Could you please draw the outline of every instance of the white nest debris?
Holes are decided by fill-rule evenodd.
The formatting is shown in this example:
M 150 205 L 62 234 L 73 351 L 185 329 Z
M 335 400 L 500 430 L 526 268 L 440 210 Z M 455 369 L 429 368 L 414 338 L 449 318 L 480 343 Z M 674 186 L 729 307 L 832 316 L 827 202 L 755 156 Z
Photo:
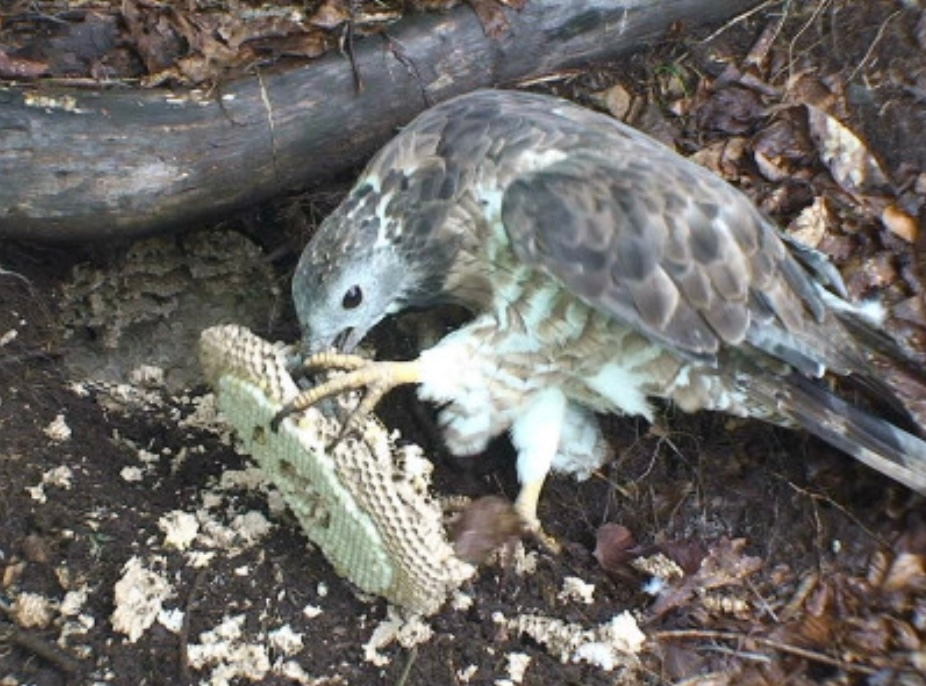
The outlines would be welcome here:
M 70 439 L 72 435 L 72 431 L 67 423 L 63 414 L 58 414 L 55 419 L 46 426 L 43 431 L 48 438 L 55 442 L 64 442 Z
M 404 618 L 394 607 L 390 606 L 386 617 L 375 628 L 368 642 L 363 645 L 364 660 L 382 668 L 391 660 L 379 651 L 394 642 L 405 648 L 411 648 L 422 643 L 429 641 L 433 634 L 431 627 L 422 621 L 420 615 L 412 615 Z
M 507 681 L 513 684 L 518 684 L 522 683 L 527 669 L 532 659 L 528 654 L 517 652 L 513 652 L 506 655 L 508 677 Z
M 142 364 L 135 368 L 129 372 L 129 380 L 133 385 L 153 388 L 157 388 L 163 386 L 165 381 L 165 370 L 161 367 L 152 365 Z
M 226 618 L 217 626 L 211 630 L 200 634 L 200 643 L 187 645 L 187 652 L 190 666 L 195 669 L 204 670 L 211 667 L 211 677 L 209 683 L 218 686 L 228 686 L 235 678 L 257 681 L 262 679 L 271 671 L 271 663 L 265 645 L 245 642 L 242 638 L 242 627 L 246 618 L 244 614 Z
M 513 619 L 507 619 L 500 613 L 493 614 L 493 620 L 516 632 L 525 634 L 546 647 L 550 653 L 564 663 L 571 662 L 575 663 L 584 662 L 597 666 L 607 672 L 619 667 L 636 668 L 639 662 L 637 656 L 645 640 L 645 636 L 630 613 L 625 611 L 603 624 L 590 629 L 558 619 L 537 615 L 520 615 Z
M 595 589 L 595 585 L 587 582 L 576 576 L 568 576 L 563 579 L 563 586 L 557 597 L 559 601 L 567 603 L 574 602 L 579 602 L 589 605 L 594 602 L 593 596 Z
M 155 621 L 162 609 L 163 602 L 173 594 L 170 584 L 165 577 L 144 567 L 141 560 L 133 555 L 123 567 L 123 577 L 115 584 L 114 595 L 115 609 L 111 618 L 112 623 L 115 630 L 128 636 L 129 642 L 135 643 Z
M 283 655 L 290 656 L 300 652 L 303 648 L 303 634 L 291 630 L 293 629 L 287 624 L 268 632 L 268 639 L 271 646 L 277 651 Z
M 63 465 L 51 469 L 43 473 L 41 481 L 38 485 L 26 488 L 32 499 L 39 503 L 45 503 L 47 499 L 45 488 L 49 486 L 57 487 L 69 490 L 72 486 L 73 471 L 68 467 Z
M 23 592 L 17 596 L 13 602 L 11 610 L 11 617 L 17 625 L 26 628 L 47 628 L 51 623 L 55 613 L 52 601 L 44 595 L 28 592 Z
M 165 547 L 174 548 L 181 551 L 188 549 L 198 535 L 200 526 L 195 515 L 191 513 L 176 510 L 163 515 L 158 522 L 158 526 L 165 535 L 164 543 Z

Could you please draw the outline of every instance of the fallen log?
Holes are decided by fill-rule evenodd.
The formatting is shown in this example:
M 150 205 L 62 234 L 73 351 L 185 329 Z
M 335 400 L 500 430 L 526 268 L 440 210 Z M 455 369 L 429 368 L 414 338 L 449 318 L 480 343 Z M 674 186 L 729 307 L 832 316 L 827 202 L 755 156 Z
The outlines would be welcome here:
M 351 65 L 343 55 L 333 53 L 302 67 L 265 72 L 203 91 L 0 88 L 0 236 L 63 241 L 134 235 L 196 223 L 308 186 L 364 162 L 400 126 L 430 104 L 476 88 L 510 83 L 528 77 L 608 59 L 658 40 L 672 23 L 698 24 L 721 20 L 755 5 L 757 0 L 632 0 L 616 4 L 613 0 L 532 0 L 522 11 L 508 11 L 509 30 L 497 38 L 488 38 L 475 14 L 465 5 L 445 14 L 418 14 L 405 18 L 385 35 L 357 42 L 353 59 L 365 86 L 358 93 Z

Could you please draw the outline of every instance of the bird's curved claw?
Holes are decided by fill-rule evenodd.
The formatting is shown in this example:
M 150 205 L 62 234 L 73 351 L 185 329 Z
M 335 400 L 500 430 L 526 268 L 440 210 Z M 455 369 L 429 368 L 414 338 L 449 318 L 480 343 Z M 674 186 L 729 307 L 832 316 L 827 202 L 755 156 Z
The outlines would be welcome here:
M 390 390 L 400 385 L 418 382 L 420 375 L 417 362 L 375 361 L 356 355 L 331 352 L 323 352 L 308 356 L 302 364 L 302 369 L 306 371 L 316 370 L 341 371 L 346 372 L 304 391 L 283 406 L 270 422 L 271 429 L 276 432 L 284 418 L 305 410 L 324 399 L 355 390 L 365 390 L 361 401 L 343 423 L 336 442 L 349 432 L 360 418 L 370 413 L 382 397 Z
M 538 519 L 532 522 L 524 521 L 524 528 L 525 534 L 537 541 L 547 552 L 553 555 L 558 555 L 562 553 L 563 549 L 561 544 L 552 535 L 545 533 Z
M 514 504 L 514 508 L 520 517 L 524 528 L 524 532 L 532 537 L 550 553 L 557 555 L 562 552 L 562 546 L 551 536 L 544 531 L 537 514 L 537 507 L 544 479 L 544 477 L 536 480 L 523 483 Z

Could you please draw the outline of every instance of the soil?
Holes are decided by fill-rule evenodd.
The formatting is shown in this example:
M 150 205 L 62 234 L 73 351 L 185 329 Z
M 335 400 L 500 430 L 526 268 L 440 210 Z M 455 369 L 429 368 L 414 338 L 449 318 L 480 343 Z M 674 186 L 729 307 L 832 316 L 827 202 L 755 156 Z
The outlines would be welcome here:
M 331 210 L 346 187 L 342 184 L 305 197 L 284 199 L 222 223 L 124 245 L 60 246 L 3 242 L 0 255 L 0 684 L 447 684 L 926 684 L 926 523 L 922 498 L 804 434 L 713 414 L 689 416 L 665 407 L 656 424 L 619 416 L 602 418 L 616 459 L 586 482 L 554 476 L 544 492 L 539 517 L 564 549 L 557 555 L 527 538 L 516 552 L 493 559 L 438 614 L 423 620 L 432 635 L 417 644 L 412 629 L 377 650 L 374 632 L 395 616 L 383 600 L 358 595 L 310 544 L 209 410 L 210 391 L 199 379 L 193 347 L 198 332 L 215 322 L 240 322 L 270 340 L 295 341 L 298 334 L 287 285 L 298 253 L 319 217 Z M 922 296 L 917 250 L 926 200 L 926 9 L 911 2 L 823 0 L 812 3 L 773 3 L 724 27 L 686 28 L 651 50 L 580 74 L 554 75 L 544 88 L 617 113 L 722 172 L 787 227 L 820 197 L 828 215 L 816 245 L 832 257 L 856 297 L 880 296 L 899 312 L 894 328 L 913 354 L 922 354 L 922 323 L 913 306 Z M 385 422 L 424 447 L 434 463 L 434 491 L 442 496 L 516 495 L 511 447 L 501 439 L 484 455 L 464 461 L 450 456 L 439 445 L 430 410 L 419 405 L 412 392 L 394 392 L 379 407 Z M 582 659 L 504 621 L 527 615 L 570 623 L 588 632 L 627 611 L 647 637 L 637 653 L 608 660 Z M 823 108 L 856 133 L 889 182 L 848 189 L 808 134 L 805 102 Z M 457 312 L 434 319 L 407 318 L 388 324 L 372 340 L 380 358 L 413 355 L 420 329 L 441 332 L 456 322 Z M 132 625 L 152 610 L 141 597 L 125 598 L 125 579 L 132 576 L 160 602 L 147 626 Z M 169 524 L 194 514 L 199 534 L 185 541 Z M 792 132 L 788 153 L 764 145 L 784 128 Z M 885 206 L 892 206 L 907 221 L 886 222 Z

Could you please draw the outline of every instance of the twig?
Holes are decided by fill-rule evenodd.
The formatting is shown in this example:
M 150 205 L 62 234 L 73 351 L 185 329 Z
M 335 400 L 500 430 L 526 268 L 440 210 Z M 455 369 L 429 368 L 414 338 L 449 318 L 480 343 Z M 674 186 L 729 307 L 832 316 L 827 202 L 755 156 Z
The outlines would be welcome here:
M 768 7 L 781 1 L 779 0 L 765 0 L 767 1 L 732 18 L 707 37 L 697 42 L 697 44 L 704 44 L 710 42 L 729 29 L 747 19 L 751 16 L 762 11 Z
M 793 68 L 794 58 L 793 54 L 795 45 L 826 7 L 830 4 L 831 0 L 821 0 L 814 8 L 809 18 L 794 35 L 791 39 L 788 46 L 788 71 L 789 81 L 793 76 Z
M 744 64 L 758 66 L 764 62 L 772 46 L 777 39 L 788 17 L 790 10 L 791 0 L 786 0 L 783 5 L 783 9 L 777 18 L 768 23 L 758 39 L 755 42 L 744 60 Z
M 413 665 L 417 658 L 417 653 L 418 651 L 417 646 L 413 646 L 410 650 L 408 659 L 406 662 L 402 672 L 399 677 L 398 681 L 396 682 L 396 686 L 405 686 L 408 680 Z
M 686 630 L 670 630 L 655 632 L 650 638 L 662 640 L 695 639 L 701 639 L 725 641 L 750 641 L 765 647 L 849 672 L 871 675 L 878 673 L 877 669 L 863 665 L 853 664 L 829 656 L 825 654 L 772 640 L 740 633 L 710 630 L 688 629 Z
M 278 172 L 277 155 L 277 146 L 275 134 L 275 123 L 273 109 L 265 84 L 261 70 L 257 68 L 256 73 L 260 88 L 261 99 L 266 111 L 271 145 L 271 152 L 275 179 L 279 178 Z
M 542 85 L 572 79 L 586 72 L 582 69 L 574 68 L 565 68 L 535 76 L 531 76 L 516 80 L 513 85 L 519 88 L 525 88 L 537 85 Z
M 206 575 L 206 570 L 202 570 L 197 575 L 194 580 L 188 596 L 181 627 L 178 636 L 180 656 L 179 657 L 179 664 L 181 676 L 186 684 L 194 683 L 190 668 L 188 648 L 190 627 L 190 617 L 195 606 Z
M 23 275 L 13 271 L 7 270 L 1 267 L 0 268 L 0 276 L 9 276 L 14 277 L 20 280 L 27 285 L 31 293 L 33 291 L 33 287 L 32 283 L 28 278 Z
M 885 19 L 880 26 L 874 38 L 864 56 L 855 68 L 847 78 L 846 83 L 851 82 L 862 68 L 871 56 L 875 48 L 883 38 L 886 29 L 889 23 L 904 10 L 898 9 Z
M 6 642 L 14 644 L 45 660 L 62 672 L 72 675 L 82 672 L 86 666 L 83 661 L 65 652 L 31 632 L 26 631 L 3 619 L 0 619 L 0 642 Z
M 868 536 L 879 545 L 885 547 L 889 547 L 889 544 L 880 536 L 869 528 L 842 505 L 826 495 L 819 493 L 815 493 L 807 489 L 801 487 L 781 475 L 777 475 L 785 481 L 794 491 L 815 501 L 822 501 L 836 509 L 849 519 L 863 531 Z

